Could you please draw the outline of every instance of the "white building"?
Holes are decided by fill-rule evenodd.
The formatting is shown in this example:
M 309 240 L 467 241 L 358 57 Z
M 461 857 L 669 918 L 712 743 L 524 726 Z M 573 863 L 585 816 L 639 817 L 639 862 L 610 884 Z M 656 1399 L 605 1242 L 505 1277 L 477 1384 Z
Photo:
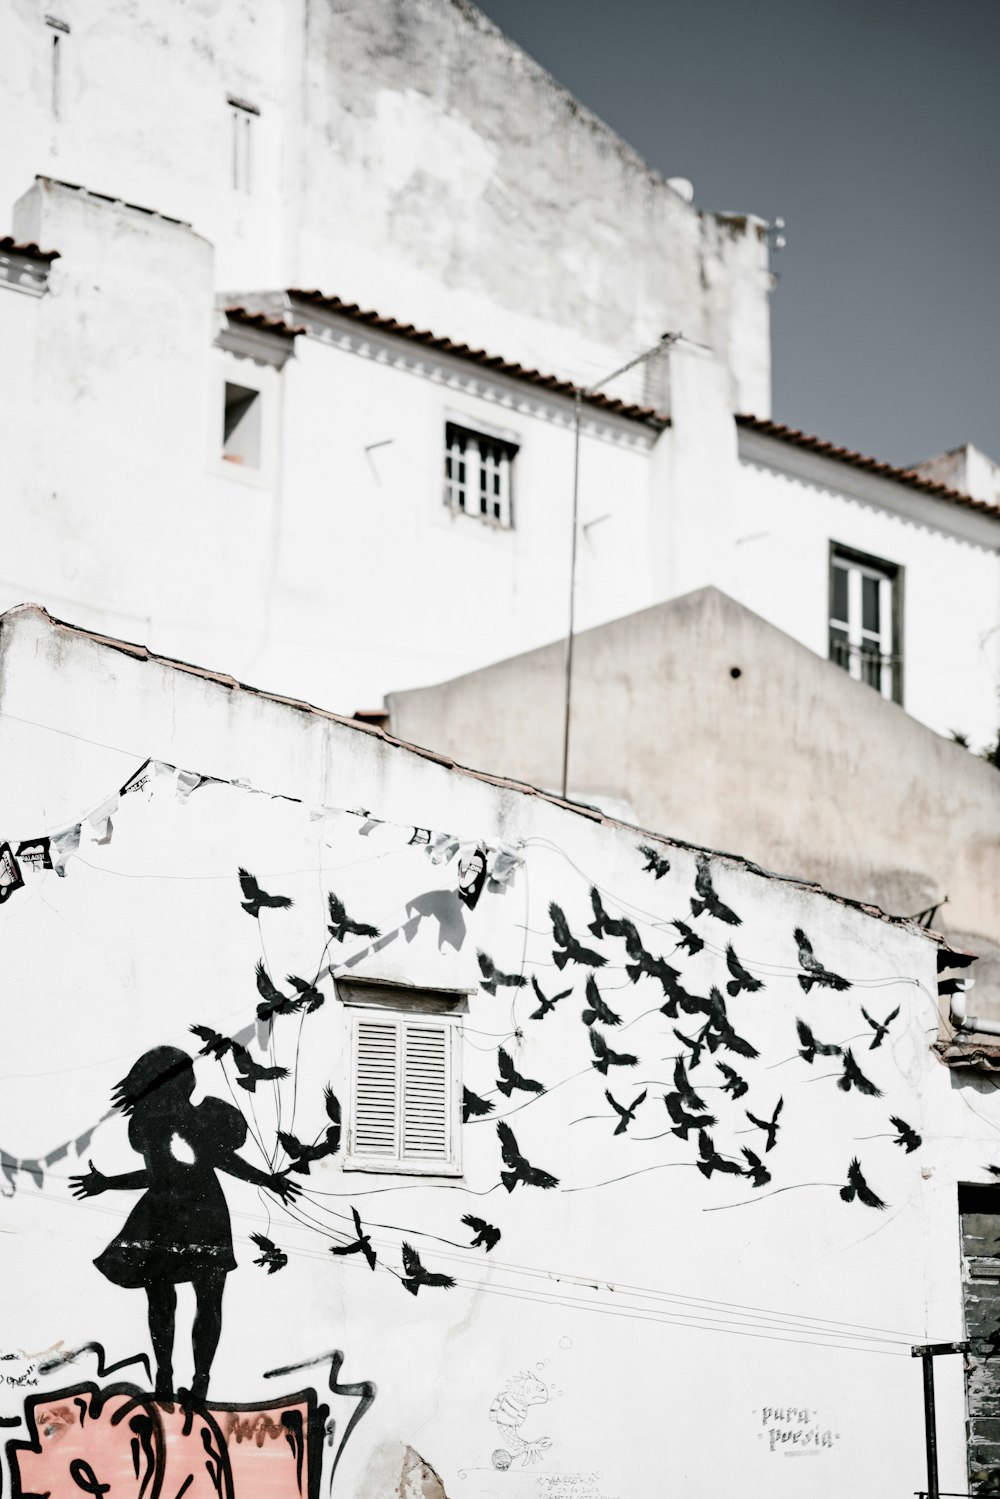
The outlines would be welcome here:
M 0 20 L 0 87 L 10 113 L 0 183 L 12 235 L 0 245 L 1 388 L 8 509 L 0 605 L 35 599 L 79 622 L 346 711 L 378 708 L 383 692 L 450 677 L 562 636 L 568 616 L 575 398 L 671 332 L 683 338 L 581 403 L 577 624 L 587 628 L 712 582 L 824 656 L 831 651 L 928 726 L 985 743 L 995 734 L 999 667 L 996 468 L 946 455 L 931 476 L 892 469 L 770 423 L 768 226 L 752 216 L 699 211 L 683 182 L 666 183 L 464 0 L 369 1 L 353 7 L 316 0 L 269 8 L 228 0 L 209 16 L 178 0 L 137 13 L 121 0 L 94 16 L 71 0 L 61 11 L 11 7 Z
M 958 1044 L 940 1061 L 938 981 L 964 959 L 920 927 L 535 793 L 449 764 L 361 726 L 62 625 L 26 608 L 0 622 L 0 979 L 9 1011 L 0 1099 L 5 1493 L 146 1496 L 318 1499 L 337 1460 L 336 1494 L 635 1497 L 663 1490 L 708 1499 L 732 1488 L 789 1499 L 924 1488 L 921 1382 L 911 1345 L 971 1338 L 968 1406 L 961 1358 L 937 1361 L 941 1488 L 985 1493 L 998 1464 L 993 1363 L 1000 1306 L 997 1278 L 996 1095 L 974 1068 L 996 1062 Z M 202 1263 L 211 1252 L 225 1282 L 222 1327 L 207 1394 L 188 1414 L 168 1395 L 192 1384 L 191 1305 L 212 1300 Z M 145 1294 L 180 1285 L 173 1368 L 155 1394 Z M 478 846 L 492 875 L 472 902 L 459 896 L 465 861 Z M 167 1044 L 171 1071 L 148 1072 L 132 1064 Z M 304 1190 L 283 1203 L 273 1172 Z M 109 1101 L 125 1076 L 128 1117 Z

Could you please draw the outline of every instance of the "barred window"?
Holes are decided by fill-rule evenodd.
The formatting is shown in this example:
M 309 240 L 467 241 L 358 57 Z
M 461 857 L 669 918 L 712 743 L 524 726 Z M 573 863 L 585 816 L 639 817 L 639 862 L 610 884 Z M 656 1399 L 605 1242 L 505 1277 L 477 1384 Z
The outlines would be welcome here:
M 446 422 L 444 499 L 449 507 L 505 528 L 513 526 L 512 495 L 512 468 L 519 447 L 511 441 L 471 429 L 452 422 Z
M 901 570 L 898 566 L 833 544 L 830 557 L 829 658 L 853 677 L 874 687 L 883 697 L 902 702 L 902 665 L 901 640 L 902 588 Z

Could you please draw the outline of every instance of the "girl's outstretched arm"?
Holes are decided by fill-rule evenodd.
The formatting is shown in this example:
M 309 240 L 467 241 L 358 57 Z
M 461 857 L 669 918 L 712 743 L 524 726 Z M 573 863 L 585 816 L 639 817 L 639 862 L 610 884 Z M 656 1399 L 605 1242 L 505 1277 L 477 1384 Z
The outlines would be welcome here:
M 268 1172 L 261 1170 L 245 1160 L 234 1152 L 229 1152 L 217 1162 L 218 1168 L 237 1178 L 271 1191 L 286 1201 L 300 1193 L 301 1187 L 296 1183 L 290 1181 L 285 1172 Z
M 70 1186 L 74 1196 L 80 1199 L 99 1194 L 107 1190 L 133 1190 L 145 1188 L 149 1183 L 148 1172 L 144 1169 L 112 1176 L 106 1176 L 95 1168 L 92 1161 L 88 1160 L 88 1173 L 70 1178 Z

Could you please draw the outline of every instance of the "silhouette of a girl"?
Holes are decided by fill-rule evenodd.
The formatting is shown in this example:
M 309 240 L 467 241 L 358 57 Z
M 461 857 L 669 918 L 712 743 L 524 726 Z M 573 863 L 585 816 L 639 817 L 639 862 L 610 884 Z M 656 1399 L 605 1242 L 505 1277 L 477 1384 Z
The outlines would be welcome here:
M 145 1287 L 148 1299 L 149 1327 L 157 1367 L 155 1393 L 163 1398 L 173 1396 L 173 1353 L 177 1283 L 192 1282 L 197 1302 L 193 1330 L 194 1377 L 190 1396 L 204 1401 L 222 1324 L 222 1303 L 226 1274 L 235 1267 L 228 1205 L 215 1172 L 219 1170 L 272 1191 L 286 1201 L 300 1190 L 282 1174 L 261 1171 L 235 1154 L 245 1142 L 248 1128 L 238 1108 L 211 1096 L 196 1107 L 190 1103 L 195 1084 L 192 1057 L 180 1048 L 162 1046 L 145 1053 L 113 1090 L 112 1102 L 124 1114 L 130 1114 L 129 1142 L 145 1161 L 144 1169 L 106 1177 L 88 1161 L 89 1173 L 71 1179 L 73 1194 L 82 1199 L 109 1190 L 147 1189 L 120 1232 L 93 1263 L 111 1282 L 124 1287 Z

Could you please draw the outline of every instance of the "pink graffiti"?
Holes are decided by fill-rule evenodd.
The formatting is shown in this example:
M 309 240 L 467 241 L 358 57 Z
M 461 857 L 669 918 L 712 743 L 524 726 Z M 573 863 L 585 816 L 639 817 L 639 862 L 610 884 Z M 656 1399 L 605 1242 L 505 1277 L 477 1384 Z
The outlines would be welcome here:
M 320 1463 L 315 1431 L 319 1413 L 309 1396 L 299 1396 L 267 1406 L 205 1408 L 189 1412 L 179 1403 L 157 1402 L 129 1386 L 116 1386 L 102 1392 L 93 1384 L 82 1384 L 53 1396 L 35 1396 L 25 1407 L 30 1440 L 10 1442 L 8 1450 L 16 1499 L 81 1499 L 84 1494 L 96 1499 L 310 1499 L 315 1491 L 309 1475 Z

